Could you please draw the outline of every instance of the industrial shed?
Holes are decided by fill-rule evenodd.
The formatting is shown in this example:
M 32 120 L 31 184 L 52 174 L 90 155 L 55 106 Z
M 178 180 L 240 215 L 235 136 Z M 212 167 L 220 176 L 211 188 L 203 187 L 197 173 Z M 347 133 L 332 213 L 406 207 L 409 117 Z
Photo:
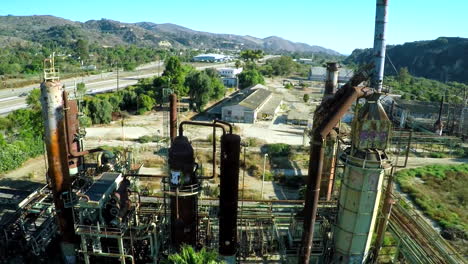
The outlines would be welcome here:
M 274 96 L 272 92 L 266 89 L 261 85 L 257 85 L 249 89 L 251 90 L 247 94 L 247 96 L 238 101 L 231 101 L 231 104 L 224 105 L 222 108 L 222 119 L 227 122 L 250 123 L 255 123 L 257 119 L 272 120 L 277 111 L 281 102 L 281 98 Z

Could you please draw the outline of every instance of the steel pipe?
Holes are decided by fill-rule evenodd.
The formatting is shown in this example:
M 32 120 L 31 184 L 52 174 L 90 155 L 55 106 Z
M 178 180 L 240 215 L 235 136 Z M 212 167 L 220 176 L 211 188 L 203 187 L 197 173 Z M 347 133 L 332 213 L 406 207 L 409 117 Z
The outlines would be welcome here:
M 171 143 L 177 135 L 177 108 L 178 104 L 177 95 L 173 93 L 169 95 L 170 105 L 170 135 Z
M 376 14 L 375 25 L 374 46 L 373 50 L 374 54 L 374 73 L 372 79 L 372 86 L 379 94 L 382 90 L 383 85 L 384 69 L 386 49 L 385 35 L 386 29 L 387 20 L 388 4 L 388 0 L 376 0 Z
M 103 149 L 101 148 L 97 148 L 89 150 L 83 151 L 78 151 L 77 148 L 73 147 L 73 142 L 72 140 L 68 140 L 67 144 L 68 148 L 68 155 L 72 158 L 76 158 L 93 153 L 103 151 Z M 69 109 L 67 92 L 63 91 L 63 100 L 65 115 L 65 123 L 67 124 L 65 127 L 67 135 L 71 134 L 70 133 L 68 123 L 68 116 L 67 112 Z

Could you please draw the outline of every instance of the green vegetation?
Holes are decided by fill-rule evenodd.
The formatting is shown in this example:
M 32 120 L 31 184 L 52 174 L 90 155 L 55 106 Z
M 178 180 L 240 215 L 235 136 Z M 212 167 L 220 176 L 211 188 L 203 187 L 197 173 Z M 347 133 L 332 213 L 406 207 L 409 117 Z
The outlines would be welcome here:
M 264 57 L 264 52 L 261 50 L 243 50 L 242 52 L 241 50 L 240 57 L 245 61 L 255 61 L 260 59 Z
M 19 167 L 28 159 L 44 153 L 43 138 L 43 124 L 40 109 L 38 88 L 26 99 L 29 105 L 29 109 L 23 109 L 15 111 L 4 117 L 0 117 L 0 173 L 15 169 Z
M 440 37 L 434 40 L 409 42 L 402 45 L 387 46 L 387 58 L 385 66 L 386 74 L 399 74 L 393 68 L 400 69 L 405 67 L 408 68 L 409 72 L 415 76 L 428 78 L 445 82 L 452 81 L 468 84 L 468 67 L 465 66 L 468 61 L 468 54 L 466 51 L 468 47 L 468 38 L 450 37 Z M 372 49 L 355 49 L 352 53 L 345 61 L 346 64 L 356 64 L 360 65 L 372 62 L 373 53 Z M 434 87 L 429 88 L 434 90 Z
M 394 92 L 402 95 L 402 99 L 432 102 L 440 102 L 443 96 L 449 96 L 444 100 L 452 103 L 461 103 L 463 100 L 464 89 L 468 89 L 468 85 L 460 83 L 454 82 L 443 83 L 435 80 L 431 80 L 424 78 L 411 76 L 406 68 L 401 68 L 398 76 L 390 76 L 385 78 L 384 85 L 391 87 L 393 93 Z
M 255 69 L 247 69 L 238 75 L 239 84 L 239 88 L 242 89 L 258 84 L 266 84 L 262 75 L 258 70 L 254 68 Z
M 468 184 L 468 164 L 460 165 L 432 165 L 419 168 L 409 169 L 402 170 L 396 173 L 396 180 L 399 184 L 403 192 L 408 193 L 417 205 L 431 218 L 438 222 L 444 229 L 445 233 L 452 237 L 466 237 L 468 230 L 468 194 L 465 189 Z
M 208 69 L 202 72 L 196 71 L 192 71 L 186 78 L 185 83 L 189 90 L 189 94 L 191 101 L 191 108 L 201 112 L 206 104 L 211 100 L 218 100 L 223 96 L 225 92 L 225 88 L 218 76 L 217 72 Z
M 169 255 L 167 260 L 163 261 L 164 264 L 211 264 L 224 263 L 220 259 L 218 254 L 214 251 L 210 251 L 203 248 L 198 252 L 194 250 L 191 246 L 183 245 L 179 253 L 176 253 Z
M 303 98 L 304 103 L 307 103 L 310 99 L 310 98 L 309 94 L 305 94 L 304 93 Z
M 266 152 L 267 152 L 270 157 L 284 156 L 288 156 L 291 155 L 292 152 L 291 145 L 286 144 L 282 143 L 278 143 L 276 144 L 269 144 L 265 145 Z

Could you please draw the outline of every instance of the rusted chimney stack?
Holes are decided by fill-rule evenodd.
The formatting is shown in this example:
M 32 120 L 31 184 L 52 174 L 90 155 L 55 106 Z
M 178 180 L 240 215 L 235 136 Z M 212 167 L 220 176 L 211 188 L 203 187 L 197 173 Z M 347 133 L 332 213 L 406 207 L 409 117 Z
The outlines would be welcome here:
M 64 203 L 64 193 L 70 191 L 71 183 L 69 169 L 67 143 L 66 136 L 63 91 L 61 83 L 58 80 L 46 81 L 41 84 L 41 92 L 42 112 L 44 121 L 45 133 L 45 139 L 47 154 L 48 167 L 47 175 L 53 195 L 58 225 L 62 241 L 62 249 L 65 247 L 73 247 L 73 243 L 75 239 L 73 217 L 71 208 L 65 208 Z M 70 255 L 64 254 L 67 259 L 75 253 L 70 251 Z

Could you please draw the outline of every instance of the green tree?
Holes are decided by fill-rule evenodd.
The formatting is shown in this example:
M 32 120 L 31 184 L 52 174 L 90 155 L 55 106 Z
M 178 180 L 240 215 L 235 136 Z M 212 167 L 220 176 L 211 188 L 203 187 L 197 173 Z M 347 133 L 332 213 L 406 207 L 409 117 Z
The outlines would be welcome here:
M 166 67 L 162 75 L 163 77 L 167 77 L 167 80 L 169 80 L 169 87 L 176 93 L 180 96 L 184 96 L 187 95 L 188 91 L 187 87 L 184 85 L 185 81 L 185 77 L 187 73 L 187 69 L 182 66 L 179 58 L 175 56 L 171 56 L 166 63 Z
M 86 93 L 87 90 L 85 86 L 85 83 L 81 82 L 79 83 L 77 83 L 76 86 L 78 96 L 82 98 Z
M 211 81 L 209 76 L 204 72 L 200 72 L 196 71 L 198 72 L 193 72 L 187 76 L 186 80 L 186 84 L 189 88 L 189 94 L 192 106 L 191 107 L 195 109 L 199 112 L 201 112 L 212 96 L 213 92 Z
M 303 95 L 303 100 L 306 104 L 308 102 L 310 98 L 309 96 L 310 95 L 306 93 L 306 94 Z
M 109 124 L 112 119 L 112 105 L 105 99 L 99 99 L 95 98 L 97 99 L 92 99 L 89 103 L 88 108 L 90 116 L 92 120 L 93 124 Z
M 242 62 L 240 60 L 236 60 L 235 63 L 235 67 L 237 68 L 241 68 L 242 66 Z
M 163 90 L 164 88 L 168 88 L 170 86 L 169 81 L 169 77 L 165 76 L 159 76 L 161 77 L 156 77 L 153 81 L 153 91 L 155 96 L 154 98 L 157 104 L 161 105 L 163 104 Z
M 239 83 L 239 87 L 242 89 L 258 84 L 264 84 L 264 78 L 257 70 L 253 69 L 251 70 L 246 70 L 239 74 L 238 77 Z
M 76 49 L 77 53 L 81 60 L 87 60 L 89 57 L 89 52 L 88 41 L 87 41 L 83 39 L 78 39 L 76 43 Z
M 291 57 L 287 56 L 282 56 L 278 58 L 269 59 L 266 63 L 271 66 L 273 70 L 273 74 L 277 76 L 281 76 L 288 75 L 295 71 L 297 67 L 295 62 L 293 61 Z
M 140 94 L 138 97 L 138 114 L 143 114 L 148 111 L 149 111 L 154 107 L 155 101 L 154 99 L 149 96 L 145 94 Z
M 261 50 L 243 50 L 242 52 L 241 50 L 240 57 L 245 61 L 255 61 L 260 59 L 264 57 L 264 52 Z
M 211 98 L 216 100 L 221 98 L 225 95 L 226 89 L 224 85 L 220 79 L 218 78 L 211 78 L 211 82 L 212 92 Z
M 35 111 L 40 111 L 41 109 L 41 103 L 40 101 L 41 93 L 40 89 L 33 89 L 28 95 L 26 99 L 26 101 L 27 105 Z
M 412 77 L 410 75 L 407 67 L 404 67 L 400 68 L 398 76 L 398 81 L 402 84 L 408 84 L 410 81 Z

